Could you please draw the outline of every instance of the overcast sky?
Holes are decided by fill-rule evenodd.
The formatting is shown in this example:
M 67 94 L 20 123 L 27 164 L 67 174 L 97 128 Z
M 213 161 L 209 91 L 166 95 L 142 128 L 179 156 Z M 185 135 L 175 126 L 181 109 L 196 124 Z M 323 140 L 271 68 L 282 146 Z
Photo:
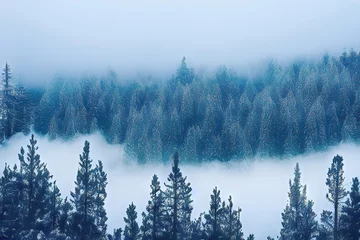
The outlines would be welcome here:
M 183 56 L 187 57 L 189 63 L 195 66 L 203 65 L 214 66 L 224 64 L 241 68 L 271 57 L 284 61 L 298 57 L 308 58 L 322 55 L 325 51 L 336 54 L 352 47 L 358 50 L 360 45 L 360 0 L 309 0 L 297 1 L 279 0 L 275 1 L 261 0 L 232 0 L 212 1 L 168 0 L 98 1 L 86 0 L 34 1 L 2 1 L 0 9 L 0 65 L 10 61 L 16 74 L 40 74 L 47 72 L 53 73 L 57 70 L 104 70 L 110 66 L 119 72 L 128 72 L 141 69 L 151 69 L 155 71 L 173 72 Z

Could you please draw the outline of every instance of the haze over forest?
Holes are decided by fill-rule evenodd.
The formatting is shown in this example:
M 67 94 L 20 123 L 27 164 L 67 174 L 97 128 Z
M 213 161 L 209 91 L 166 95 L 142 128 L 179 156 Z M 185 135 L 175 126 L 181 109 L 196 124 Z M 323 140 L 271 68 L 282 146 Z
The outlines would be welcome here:
M 359 152 L 360 130 L 360 6 L 360 0 L 328 0 L 292 2 L 286 1 L 189 1 L 75 1 L 66 0 L 59 3 L 43 1 L 0 3 L 0 63 L 2 75 L 0 102 L 0 165 L 5 166 L 0 183 L 0 239 L 23 240 L 47 239 L 52 240 L 119 240 L 121 235 L 127 240 L 192 240 L 207 239 L 246 240 L 273 238 L 283 240 L 358 240 L 360 236 Z

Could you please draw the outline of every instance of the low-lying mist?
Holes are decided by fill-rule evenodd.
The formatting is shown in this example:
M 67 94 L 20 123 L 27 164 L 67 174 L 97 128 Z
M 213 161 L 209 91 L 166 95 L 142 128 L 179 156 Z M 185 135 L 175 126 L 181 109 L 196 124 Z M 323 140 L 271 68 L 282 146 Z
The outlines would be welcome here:
M 193 218 L 197 217 L 200 213 L 209 209 L 210 195 L 214 186 L 218 186 L 221 191 L 222 200 L 227 200 L 228 196 L 232 195 L 235 206 L 242 207 L 242 218 L 244 234 L 254 233 L 257 239 L 264 239 L 269 235 L 274 237 L 279 234 L 281 226 L 281 214 L 286 204 L 289 184 L 288 180 L 293 177 L 293 171 L 296 162 L 299 162 L 302 175 L 302 183 L 308 185 L 308 198 L 315 202 L 314 209 L 318 216 L 323 209 L 332 209 L 325 198 L 327 190 L 325 183 L 327 171 L 334 156 L 338 154 L 344 157 L 345 185 L 350 190 L 351 177 L 360 176 L 360 161 L 359 157 L 360 147 L 353 144 L 342 144 L 325 152 L 283 160 L 275 159 L 256 159 L 239 162 L 234 160 L 227 164 L 215 162 L 198 165 L 182 165 L 180 160 L 180 167 L 184 175 L 188 177 L 193 189 Z M 86 136 L 79 136 L 70 141 L 65 142 L 60 140 L 48 141 L 46 137 L 36 136 L 42 161 L 46 162 L 50 171 L 57 183 L 63 196 L 68 195 L 73 190 L 78 166 L 79 155 L 82 151 L 84 140 L 89 140 L 91 157 L 94 161 L 103 160 L 104 168 L 108 175 L 108 181 L 106 206 L 108 217 L 108 227 L 109 233 L 113 228 L 124 227 L 123 219 L 127 207 L 132 201 L 137 206 L 138 220 L 141 221 L 141 212 L 145 210 L 149 196 L 151 176 L 156 173 L 163 184 L 171 170 L 171 161 L 166 165 L 156 164 L 143 166 L 131 161 L 126 155 L 122 146 L 107 144 L 100 134 Z M 17 156 L 21 146 L 25 148 L 29 141 L 29 136 L 17 134 L 8 141 L 6 145 L 0 147 L 1 164 L 7 163 L 11 164 L 18 163 Z

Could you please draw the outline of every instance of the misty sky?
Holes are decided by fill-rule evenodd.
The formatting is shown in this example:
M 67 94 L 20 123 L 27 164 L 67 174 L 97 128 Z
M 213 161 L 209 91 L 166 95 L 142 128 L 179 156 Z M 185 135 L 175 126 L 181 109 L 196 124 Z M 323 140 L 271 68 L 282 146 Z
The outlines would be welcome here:
M 220 189 L 222 200 L 227 200 L 230 193 L 233 197 L 234 207 L 242 207 L 242 221 L 245 234 L 254 233 L 257 239 L 265 239 L 269 235 L 274 237 L 279 234 L 281 227 L 281 213 L 285 207 L 287 200 L 289 188 L 289 179 L 293 177 L 295 163 L 299 162 L 302 175 L 302 183 L 307 184 L 308 198 L 315 202 L 314 211 L 319 215 L 323 209 L 331 210 L 331 206 L 325 197 L 327 190 L 325 183 L 327 171 L 334 156 L 338 154 L 344 157 L 345 185 L 347 189 L 351 189 L 351 178 L 359 175 L 360 164 L 358 154 L 360 150 L 359 146 L 342 144 L 327 151 L 306 156 L 301 156 L 283 161 L 277 159 L 246 162 L 233 161 L 228 164 L 216 162 L 204 164 L 200 166 L 180 165 L 181 170 L 191 183 L 194 203 L 193 219 L 199 216 L 199 212 L 208 211 L 211 191 L 216 185 Z M 69 191 L 74 191 L 74 184 L 78 167 L 79 155 L 82 149 L 86 138 L 90 143 L 90 154 L 95 163 L 99 159 L 103 161 L 105 170 L 108 175 L 108 181 L 106 207 L 107 208 L 109 232 L 114 228 L 125 226 L 123 218 L 129 204 L 133 201 L 137 207 L 139 220 L 149 198 L 151 178 L 153 174 L 157 174 L 162 186 L 171 170 L 170 162 L 166 165 L 155 164 L 150 166 L 142 166 L 128 163 L 129 158 L 125 155 L 122 145 L 110 145 L 98 134 L 88 136 L 81 136 L 69 141 L 57 140 L 50 142 L 44 137 L 37 137 L 41 160 L 46 162 L 49 170 L 56 180 L 63 196 L 69 195 Z M 11 138 L 6 146 L 0 146 L 0 163 L 3 167 L 5 161 L 11 165 L 18 162 L 17 157 L 21 146 L 25 147 L 29 142 L 29 136 L 17 134 Z
M 174 72 L 183 55 L 187 57 L 189 63 L 195 66 L 206 65 L 211 67 L 223 64 L 242 68 L 270 57 L 283 61 L 297 57 L 305 57 L 318 56 L 326 51 L 335 54 L 352 47 L 356 49 L 360 48 L 360 0 L 320 0 L 288 1 L 284 0 L 270 1 L 265 0 L 179 1 L 152 0 L 118 1 L 72 0 L 58 1 L 33 0 L 35 1 L 2 1 L 0 9 L 0 65 L 7 61 L 12 65 L 16 76 L 39 76 L 53 73 L 58 70 L 104 70 L 110 66 L 117 71 L 129 73 L 145 69 L 157 72 Z

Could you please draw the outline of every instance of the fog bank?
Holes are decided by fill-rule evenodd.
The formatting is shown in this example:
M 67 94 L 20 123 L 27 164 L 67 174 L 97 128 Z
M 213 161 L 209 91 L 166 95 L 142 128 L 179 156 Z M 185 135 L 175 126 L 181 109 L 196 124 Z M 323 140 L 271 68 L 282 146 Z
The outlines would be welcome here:
M 360 33 L 358 29 L 360 6 L 360 0 L 317 0 L 294 1 L 278 0 L 274 1 L 258 0 L 190 1 L 139 0 L 131 1 L 56 1 L 37 0 L 33 1 L 2 1 L 0 9 L 0 66 L 7 61 L 15 68 L 19 78 L 25 81 L 42 81 L 41 77 L 46 74 L 50 75 L 59 70 L 103 70 L 110 66 L 122 73 L 133 73 L 139 70 L 166 73 L 173 72 L 183 56 L 187 57 L 191 65 L 196 66 L 202 65 L 215 66 L 222 64 L 245 68 L 250 65 L 271 57 L 284 61 L 298 57 L 318 56 L 326 51 L 337 55 L 346 48 L 360 49 Z
M 278 235 L 281 227 L 281 213 L 285 207 L 287 199 L 288 185 L 289 178 L 293 178 L 293 171 L 296 162 L 299 162 L 302 175 L 302 183 L 308 185 L 308 198 L 315 202 L 314 209 L 318 216 L 323 209 L 331 209 L 325 198 L 326 190 L 325 180 L 328 168 L 334 156 L 338 154 L 344 157 L 344 166 L 346 187 L 350 189 L 352 177 L 360 176 L 360 163 L 359 159 L 360 147 L 350 144 L 342 144 L 325 152 L 312 154 L 308 156 L 301 156 L 285 160 L 271 160 L 257 159 L 253 161 L 243 162 L 232 161 L 230 164 L 210 163 L 199 166 L 180 165 L 181 170 L 191 183 L 193 190 L 194 209 L 193 218 L 197 217 L 200 212 L 207 211 L 209 207 L 210 195 L 214 186 L 218 186 L 221 192 L 222 200 L 227 200 L 228 196 L 232 195 L 235 207 L 239 206 L 243 209 L 242 216 L 243 229 L 245 234 L 254 233 L 256 238 L 264 239 L 269 235 L 274 237 Z M 151 176 L 156 173 L 163 184 L 171 170 L 171 165 L 156 165 L 140 166 L 135 163 L 131 163 L 125 154 L 122 146 L 109 145 L 99 134 L 89 136 L 80 136 L 71 141 L 66 142 L 59 140 L 50 142 L 44 137 L 37 137 L 41 160 L 46 162 L 49 170 L 56 180 L 63 196 L 74 190 L 74 183 L 77 171 L 79 158 L 85 140 L 90 141 L 90 154 L 95 163 L 99 158 L 104 164 L 104 169 L 107 173 L 109 183 L 107 188 L 108 196 L 106 203 L 108 218 L 108 230 L 119 227 L 123 227 L 123 220 L 127 206 L 133 201 L 137 208 L 139 218 L 145 209 L 149 197 Z M 11 164 L 18 163 L 17 155 L 22 145 L 25 149 L 30 137 L 18 134 L 11 138 L 7 146 L 0 147 L 0 166 L 4 166 L 4 161 Z

